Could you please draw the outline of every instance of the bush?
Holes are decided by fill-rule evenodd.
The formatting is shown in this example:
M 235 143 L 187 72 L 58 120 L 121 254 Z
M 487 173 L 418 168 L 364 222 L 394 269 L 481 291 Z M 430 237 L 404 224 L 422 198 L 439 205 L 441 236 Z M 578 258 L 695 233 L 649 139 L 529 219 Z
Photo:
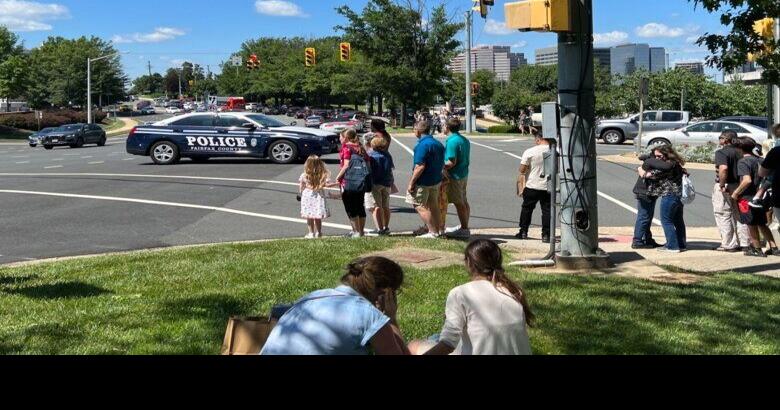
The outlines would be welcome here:
M 715 152 L 718 148 L 716 144 L 708 143 L 708 144 L 699 146 L 679 145 L 675 146 L 675 150 L 688 162 L 695 163 L 714 163 Z
M 53 111 L 45 111 L 43 117 L 40 123 L 40 128 L 55 127 L 67 124 L 78 123 L 87 123 L 87 116 L 86 112 L 69 110 L 55 110 Z M 38 122 L 33 111 L 28 113 L 23 113 L 0 115 L 0 125 L 12 128 L 28 130 L 34 130 L 38 129 Z M 95 123 L 100 123 L 106 118 L 107 114 L 101 111 L 93 112 Z
M 513 125 L 499 125 L 495 126 L 490 126 L 487 132 L 490 134 L 515 134 L 520 133 L 519 129 Z

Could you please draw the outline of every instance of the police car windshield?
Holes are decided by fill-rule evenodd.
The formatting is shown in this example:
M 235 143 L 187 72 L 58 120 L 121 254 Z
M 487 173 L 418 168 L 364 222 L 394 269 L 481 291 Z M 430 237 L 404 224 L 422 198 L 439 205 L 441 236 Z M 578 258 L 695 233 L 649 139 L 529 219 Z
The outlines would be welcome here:
M 58 128 L 57 127 L 57 131 L 68 131 L 79 130 L 81 127 L 81 125 L 66 125 Z
M 254 121 L 259 123 L 265 127 L 269 128 L 276 127 L 284 127 L 288 125 L 277 120 L 267 116 L 259 114 L 254 114 L 252 115 L 247 115 L 246 117 Z

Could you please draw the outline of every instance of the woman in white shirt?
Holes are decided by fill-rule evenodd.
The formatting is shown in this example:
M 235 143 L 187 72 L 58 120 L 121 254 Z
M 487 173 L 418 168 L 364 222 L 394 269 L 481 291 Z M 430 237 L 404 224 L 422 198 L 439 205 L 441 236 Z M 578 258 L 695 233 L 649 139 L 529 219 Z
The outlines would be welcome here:
M 466 250 L 466 266 L 470 273 L 471 281 L 452 290 L 447 299 L 445 312 L 447 317 L 441 334 L 436 342 L 424 341 L 414 341 L 408 346 L 412 354 L 440 355 L 456 354 L 463 355 L 531 355 L 531 351 L 527 327 L 533 324 L 534 316 L 529 307 L 522 288 L 507 276 L 502 266 L 503 256 L 500 248 L 495 242 L 482 239 L 470 243 Z

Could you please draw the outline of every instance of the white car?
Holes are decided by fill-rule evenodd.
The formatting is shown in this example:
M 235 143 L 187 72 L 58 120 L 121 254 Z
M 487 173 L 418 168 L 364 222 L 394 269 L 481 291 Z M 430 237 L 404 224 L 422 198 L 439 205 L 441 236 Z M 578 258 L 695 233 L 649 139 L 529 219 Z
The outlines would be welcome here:
M 723 121 L 704 121 L 673 130 L 657 131 L 642 134 L 642 145 L 648 148 L 652 146 L 668 144 L 677 145 L 687 145 L 691 146 L 704 145 L 710 143 L 718 145 L 720 135 L 725 131 L 732 130 L 736 132 L 741 137 L 752 137 L 757 143 L 762 144 L 767 138 L 767 131 L 746 123 Z
M 176 107 L 169 107 L 165 110 L 167 114 L 180 114 L 184 112 L 184 110 L 180 108 Z
M 363 128 L 363 123 L 357 120 L 352 120 L 348 121 L 341 121 L 327 122 L 323 124 L 319 127 L 321 130 L 334 132 L 339 134 L 343 131 L 349 128 L 352 128 L 359 132 L 361 132 Z

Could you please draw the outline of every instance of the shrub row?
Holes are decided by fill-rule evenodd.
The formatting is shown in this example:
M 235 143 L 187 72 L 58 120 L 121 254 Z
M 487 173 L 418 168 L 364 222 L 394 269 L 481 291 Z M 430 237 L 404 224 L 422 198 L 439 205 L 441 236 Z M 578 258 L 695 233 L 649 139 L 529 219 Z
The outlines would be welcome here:
M 87 116 L 86 112 L 69 110 L 56 110 L 54 111 L 45 111 L 40 122 L 40 128 L 55 127 L 67 124 L 78 123 L 87 123 Z M 38 122 L 33 111 L 28 113 L 20 113 L 0 115 L 0 125 L 13 128 L 28 130 L 38 130 Z M 101 111 L 97 111 L 93 113 L 95 122 L 100 123 L 106 118 L 107 114 Z
M 719 147 L 715 144 L 709 143 L 707 144 L 698 146 L 680 145 L 675 146 L 675 150 L 688 162 L 695 163 L 714 163 L 715 152 Z
M 489 127 L 488 132 L 490 134 L 513 134 L 520 133 L 519 129 L 515 126 L 509 125 L 498 125 Z

